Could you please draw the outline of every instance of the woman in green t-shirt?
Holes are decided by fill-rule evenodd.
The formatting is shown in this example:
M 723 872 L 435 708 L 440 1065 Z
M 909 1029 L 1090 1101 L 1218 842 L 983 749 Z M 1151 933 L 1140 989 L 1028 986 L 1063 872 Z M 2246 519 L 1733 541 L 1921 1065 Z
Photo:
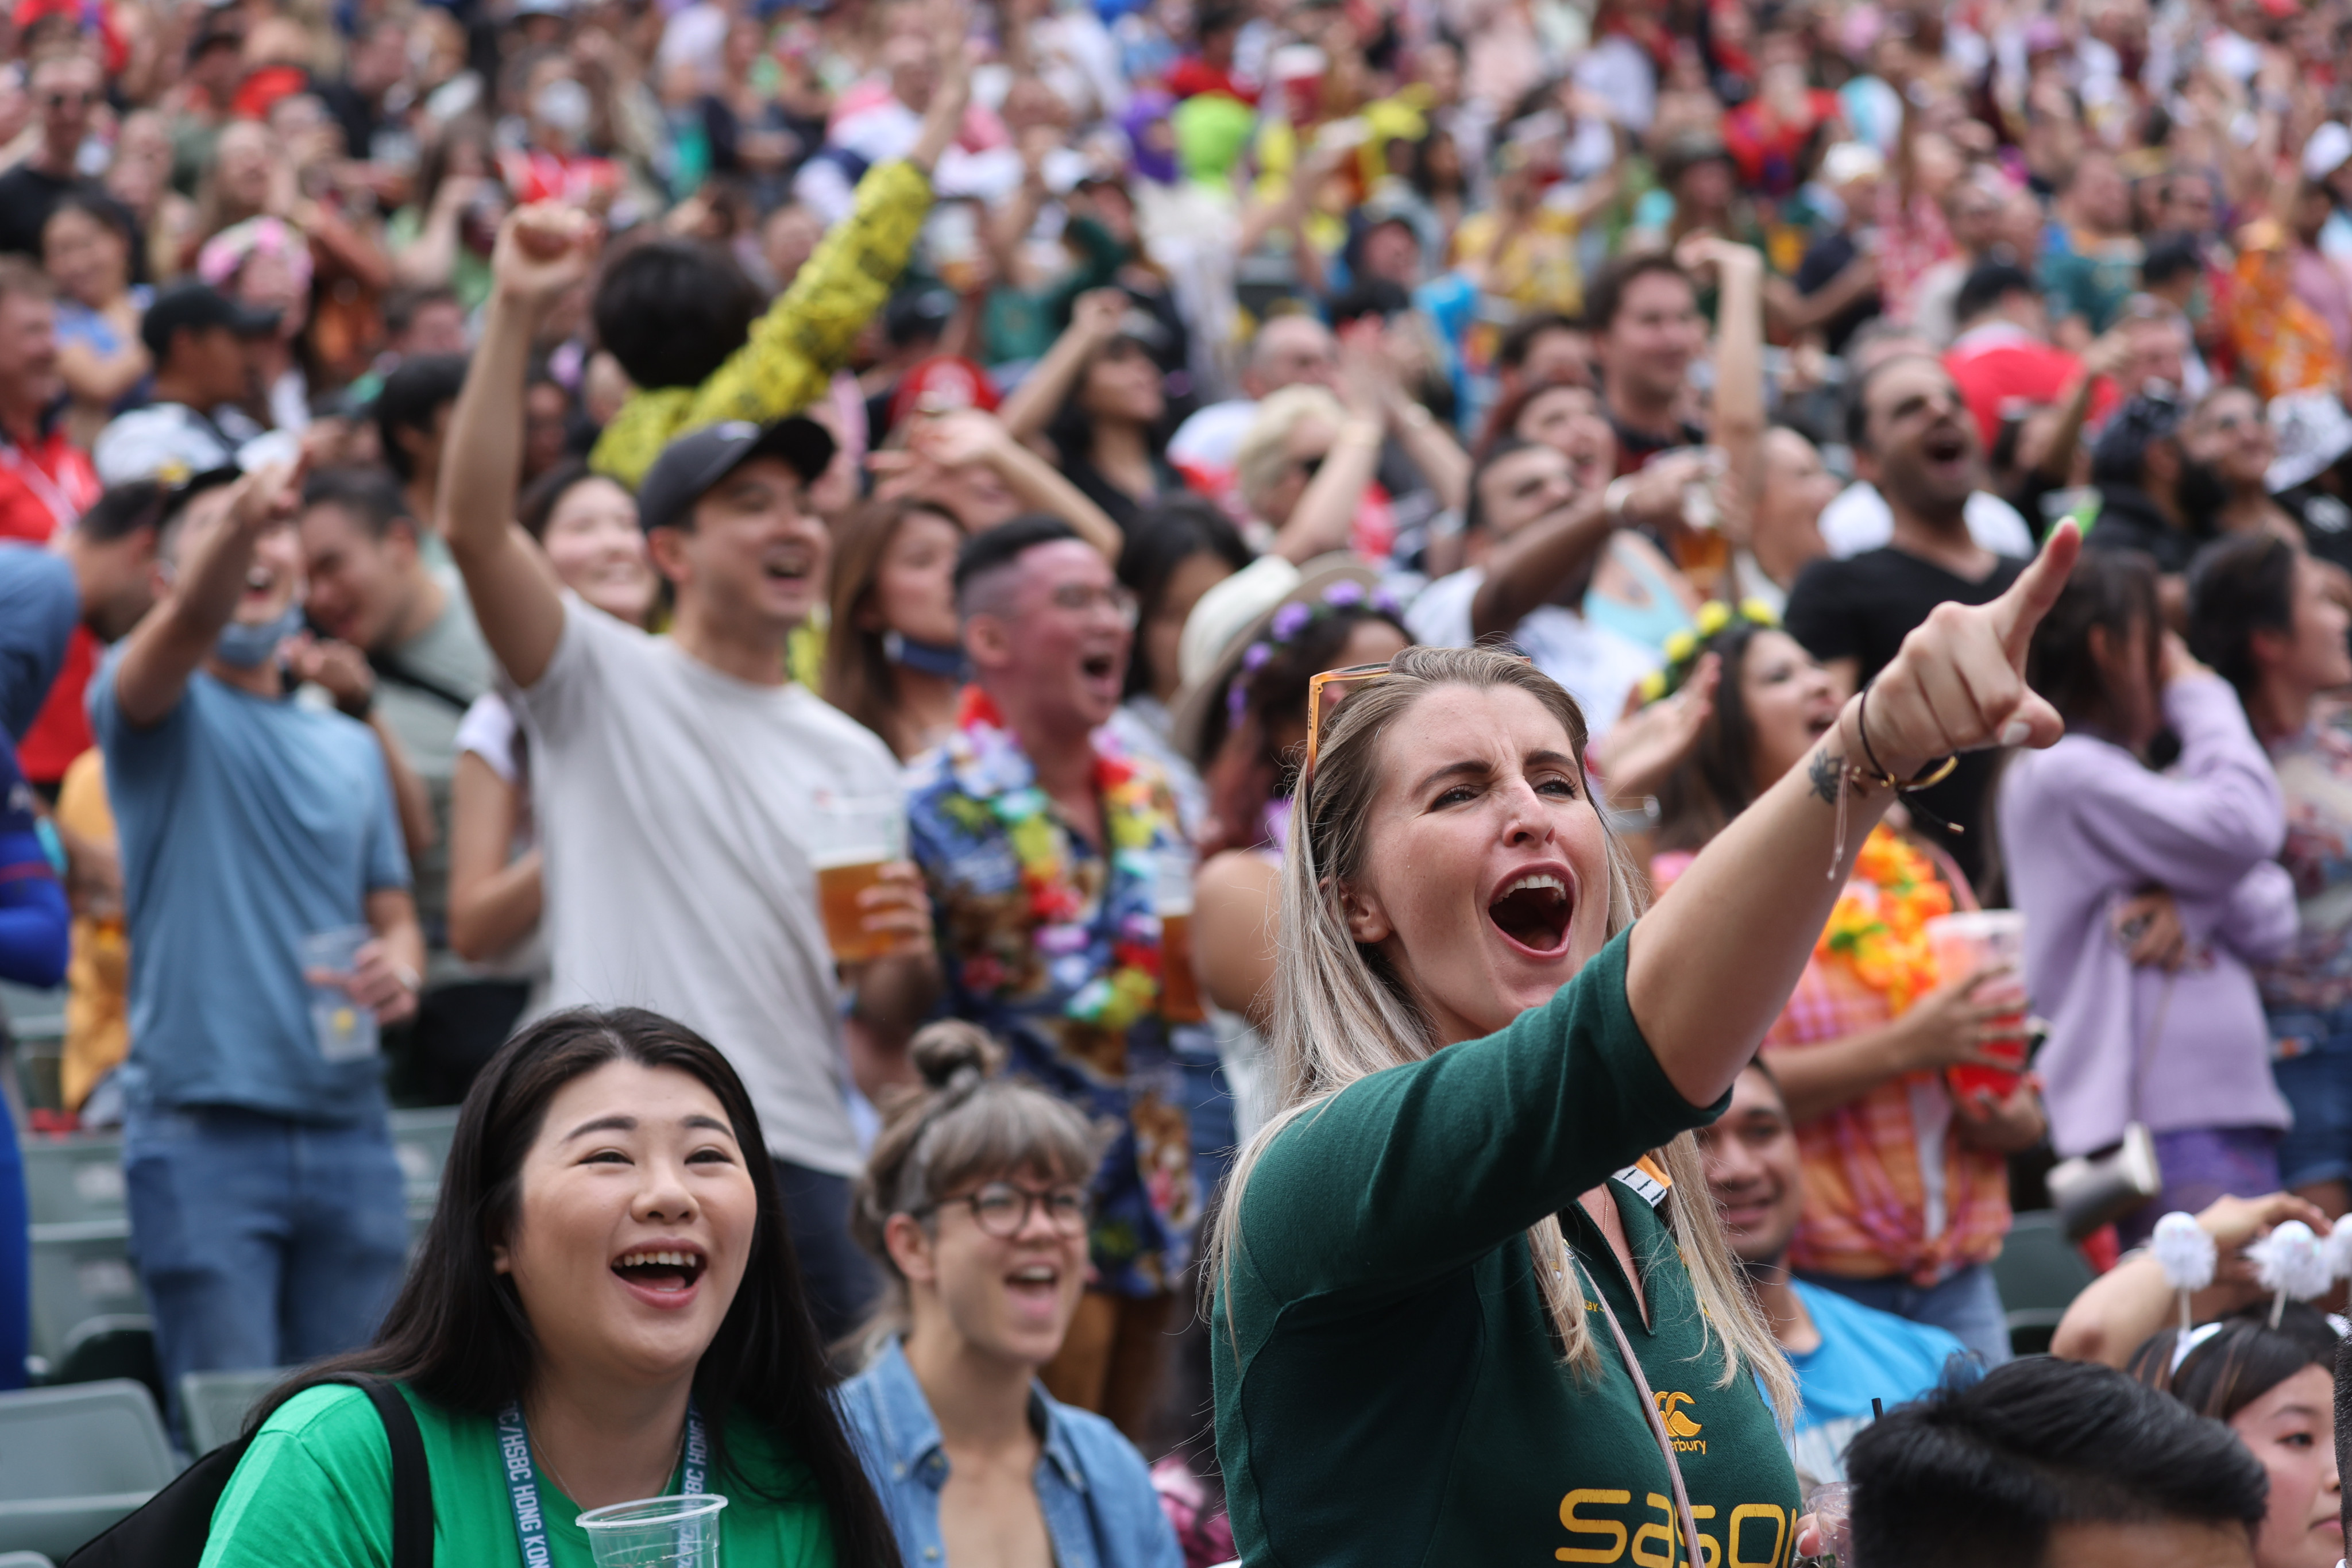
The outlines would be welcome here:
M 1688 1130 L 1710 1121 L 1789 996 L 1864 837 L 1903 784 L 1937 775 L 1947 754 L 1987 745 L 2054 742 L 2063 725 L 2021 675 L 2029 637 L 2071 570 L 2080 538 L 2064 526 L 2007 595 L 1985 607 L 1939 606 L 1807 756 L 1713 840 L 1638 925 L 1636 876 L 1585 789 L 1583 719 L 1571 697 L 1523 660 L 1494 650 L 1411 648 L 1380 668 L 1318 677 L 1285 867 L 1270 1042 L 1280 1079 L 1278 1112 L 1240 1153 L 1210 1247 L 1218 1438 L 1237 1542 L 1249 1563 L 1552 1563 L 1784 1566 L 1797 1547 L 1796 1483 L 1757 1384 L 1788 1415 L 1792 1380 L 1727 1249 Z M 1933 457 L 1951 411 L 1922 404 L 1895 446 L 1921 482 L 1950 479 Z
M 724 1559 L 731 1565 L 890 1565 L 899 1561 L 887 1520 L 845 1434 L 799 1279 L 757 1116 L 738 1076 L 716 1049 L 683 1026 L 646 1011 L 626 1008 L 551 1016 L 512 1041 L 481 1071 L 462 1109 L 430 1230 L 374 1345 L 299 1374 L 263 1403 L 257 1434 L 216 1508 L 203 1568 L 300 1563 L 304 1568 L 381 1568 L 392 1552 L 391 1460 L 385 1431 L 363 1392 L 320 1379 L 360 1371 L 395 1381 L 417 1415 L 431 1477 L 436 1562 L 481 1568 L 528 1563 L 586 1568 L 593 1557 L 575 1516 L 595 1507 L 688 1490 L 721 1494 Z

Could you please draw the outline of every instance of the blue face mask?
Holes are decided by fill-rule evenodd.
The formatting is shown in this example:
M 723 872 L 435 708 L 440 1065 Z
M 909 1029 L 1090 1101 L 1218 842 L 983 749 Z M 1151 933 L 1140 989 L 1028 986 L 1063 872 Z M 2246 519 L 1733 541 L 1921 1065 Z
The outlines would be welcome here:
M 302 613 L 299 605 L 289 605 L 280 615 L 266 624 L 249 625 L 232 621 L 219 632 L 213 652 L 221 661 L 236 668 L 247 669 L 257 667 L 272 657 L 282 641 L 302 628 Z
M 965 655 L 960 645 L 940 645 L 910 639 L 895 631 L 887 631 L 883 637 L 884 655 L 893 663 L 920 673 L 944 679 L 961 680 L 966 673 Z

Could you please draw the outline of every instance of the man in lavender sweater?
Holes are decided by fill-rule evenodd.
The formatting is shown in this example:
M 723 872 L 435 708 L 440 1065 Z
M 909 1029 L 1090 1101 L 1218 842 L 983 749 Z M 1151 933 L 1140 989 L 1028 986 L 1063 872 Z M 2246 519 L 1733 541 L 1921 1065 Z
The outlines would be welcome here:
M 2296 914 L 2291 878 L 2275 861 L 2285 830 L 2280 787 L 2232 690 L 2161 626 L 2155 564 L 2137 551 L 2086 552 L 2034 640 L 2028 678 L 2062 712 L 2070 733 L 2049 751 L 2012 756 L 1999 787 L 1997 822 L 2013 902 L 2027 915 L 2026 976 L 2035 1009 L 2053 1025 L 2041 1060 L 2054 1147 L 2062 1157 L 2089 1153 L 2116 1143 L 2129 1120 L 2144 1121 L 2155 1135 L 2165 1191 L 2121 1226 L 2127 1242 L 2146 1235 L 2156 1216 L 2175 1208 L 2196 1212 L 2221 1194 L 2252 1196 L 2278 1190 L 2277 1142 L 2291 1115 L 2271 1076 L 2268 1030 L 2250 965 L 2277 957 L 2294 935 Z M 2169 892 L 2185 942 L 2177 964 L 2135 967 L 2116 926 L 2119 908 L 2152 888 Z M 2141 761 L 2150 742 L 2168 726 L 2182 743 L 2179 761 L 2160 773 Z

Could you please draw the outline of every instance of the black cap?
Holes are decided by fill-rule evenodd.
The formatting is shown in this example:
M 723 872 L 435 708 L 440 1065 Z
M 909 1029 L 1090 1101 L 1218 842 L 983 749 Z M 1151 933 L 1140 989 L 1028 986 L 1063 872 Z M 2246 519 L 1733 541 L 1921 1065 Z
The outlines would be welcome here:
M 252 336 L 275 331 L 280 320 L 278 312 L 239 304 L 208 285 L 198 282 L 174 286 L 158 293 L 146 310 L 141 325 L 142 341 L 158 363 L 166 358 L 173 333 L 226 327 L 240 335 Z
M 2175 434 L 2187 417 L 2187 405 L 2171 396 L 2145 395 L 2132 396 L 2111 414 L 2092 449 L 2092 483 L 2106 485 L 2136 485 L 2140 482 L 2145 454 L 2150 446 Z
M 685 523 L 696 501 L 727 476 L 755 456 L 774 456 L 794 469 L 804 484 L 813 484 L 828 468 L 837 448 L 834 437 L 823 426 L 802 416 L 792 416 L 764 427 L 743 421 L 730 421 L 699 429 L 668 443 L 638 486 L 640 524 L 646 531 Z

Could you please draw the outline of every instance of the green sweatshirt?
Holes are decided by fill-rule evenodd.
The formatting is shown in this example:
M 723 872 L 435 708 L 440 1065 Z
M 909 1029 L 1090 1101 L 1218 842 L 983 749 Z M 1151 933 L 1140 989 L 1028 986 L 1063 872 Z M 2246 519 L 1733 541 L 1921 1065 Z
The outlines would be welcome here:
M 1668 1471 L 1596 1301 L 1587 1306 L 1603 1371 L 1585 1380 L 1561 1364 L 1522 1233 L 1547 1213 L 1560 1213 L 1571 1243 L 1624 1326 L 1667 1421 L 1703 1538 L 1704 1568 L 1780 1568 L 1792 1556 L 1798 1487 L 1774 1423 L 1750 1375 L 1720 1388 L 1722 1340 L 1713 1335 L 1704 1354 L 1693 1285 L 1653 1200 L 1664 1193 L 1630 1163 L 1723 1110 L 1692 1108 L 1671 1085 L 1641 1035 L 1625 999 L 1625 939 L 1621 935 L 1554 996 L 1498 1034 L 1360 1080 L 1283 1131 L 1255 1164 L 1241 1203 L 1237 1254 L 1213 1320 L 1218 1442 L 1237 1544 L 1250 1564 L 1519 1565 L 1620 1563 L 1663 1568 L 1688 1560 L 1676 1547 Z M 1605 1181 L 1622 1215 L 1652 1312 L 1647 1328 L 1622 1273 L 1575 1198 Z
M 215 1510 L 201 1568 L 381 1568 L 391 1561 L 391 1459 L 383 1424 L 364 1392 L 336 1384 L 299 1394 L 269 1417 L 238 1466 Z M 467 1568 L 520 1568 L 522 1559 L 494 1420 L 447 1411 L 404 1390 L 418 1421 L 426 1454 L 434 1505 L 436 1563 Z M 731 1500 L 722 1517 L 722 1562 L 730 1568 L 832 1568 L 835 1558 L 826 1512 L 798 1462 L 781 1453 L 774 1438 L 739 1414 L 727 1426 L 730 1467 L 750 1468 L 768 1493 L 805 1499 L 778 1505 L 755 1495 L 727 1475 L 714 1475 L 708 1485 Z M 547 1528 L 550 1568 L 593 1568 L 593 1554 L 574 1506 L 543 1470 L 534 1470 Z

